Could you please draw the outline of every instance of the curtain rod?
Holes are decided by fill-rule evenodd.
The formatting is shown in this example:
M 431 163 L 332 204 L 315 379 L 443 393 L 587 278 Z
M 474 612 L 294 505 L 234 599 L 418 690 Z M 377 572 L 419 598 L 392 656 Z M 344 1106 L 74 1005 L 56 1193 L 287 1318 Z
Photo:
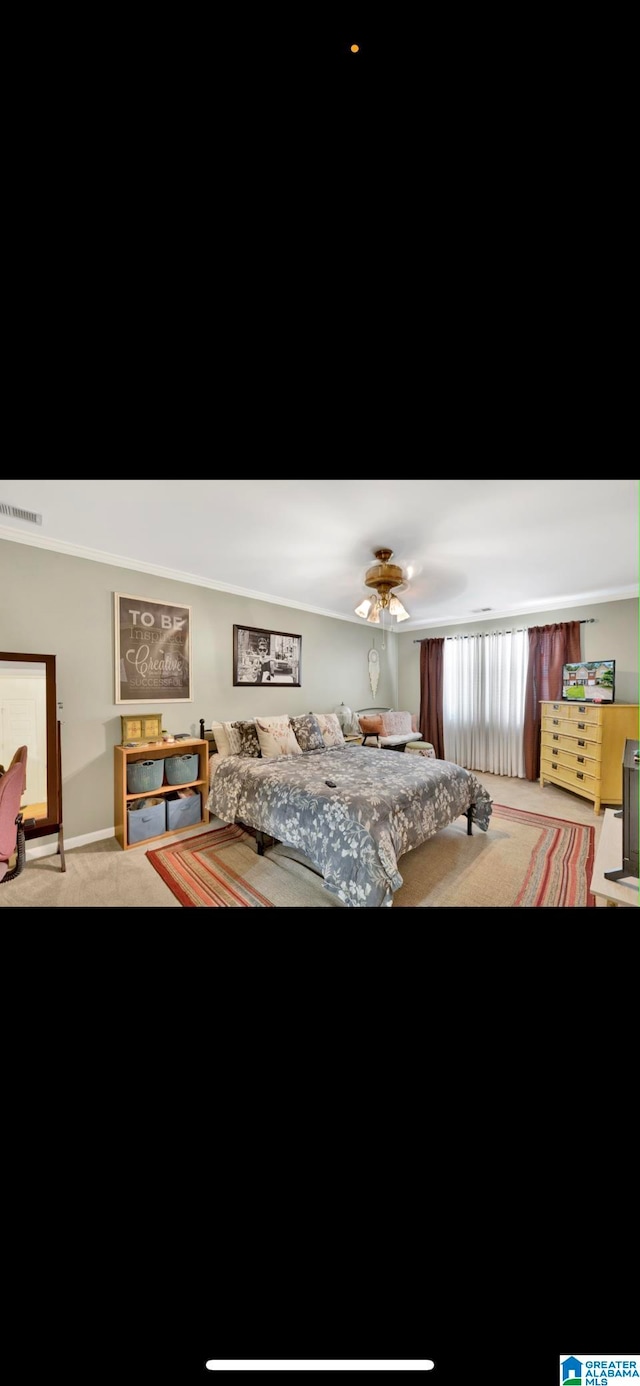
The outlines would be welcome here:
M 595 623 L 596 618 L 584 618 L 579 621 L 579 624 L 586 624 Z M 514 633 L 513 629 L 504 632 L 499 631 L 485 632 L 495 634 Z M 469 638 L 473 638 L 466 635 L 465 636 L 445 637 L 443 639 Z M 433 637 L 421 637 L 423 638 L 413 640 L 413 643 L 422 643 L 422 639 L 427 638 L 435 638 Z M 531 627 L 527 627 L 525 628 L 517 628 L 516 633 L 520 633 L 525 630 L 531 629 Z

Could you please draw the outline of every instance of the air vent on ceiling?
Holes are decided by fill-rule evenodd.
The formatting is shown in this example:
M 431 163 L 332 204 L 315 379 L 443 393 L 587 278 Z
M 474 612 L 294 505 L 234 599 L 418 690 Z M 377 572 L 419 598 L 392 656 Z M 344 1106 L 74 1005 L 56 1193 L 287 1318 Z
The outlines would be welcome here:
M 42 515 L 37 514 L 0 501 L 0 515 L 8 516 L 35 524 L 42 524 Z
M 472 614 L 485 613 L 490 611 L 494 608 L 488 607 L 483 607 L 481 608 L 472 609 Z

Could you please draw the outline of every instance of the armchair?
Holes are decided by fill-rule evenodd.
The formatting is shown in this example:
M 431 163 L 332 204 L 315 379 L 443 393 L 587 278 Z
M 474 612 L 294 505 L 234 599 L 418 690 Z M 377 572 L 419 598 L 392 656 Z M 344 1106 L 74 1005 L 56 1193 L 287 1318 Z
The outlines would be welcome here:
M 24 825 L 20 805 L 26 784 L 27 746 L 22 746 L 15 752 L 8 770 L 0 776 L 0 885 L 13 879 L 21 873 L 25 864 L 25 848 Z M 15 852 L 16 858 L 13 868 L 9 870 L 9 864 Z

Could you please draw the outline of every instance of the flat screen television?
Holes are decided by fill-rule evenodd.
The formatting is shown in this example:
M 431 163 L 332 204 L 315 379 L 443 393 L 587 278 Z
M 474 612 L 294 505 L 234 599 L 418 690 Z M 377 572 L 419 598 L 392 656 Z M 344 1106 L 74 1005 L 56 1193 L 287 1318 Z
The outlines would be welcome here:
M 615 699 L 615 660 L 595 660 L 576 663 L 568 663 L 563 666 L 562 681 L 562 699 L 568 701 L 613 703 Z

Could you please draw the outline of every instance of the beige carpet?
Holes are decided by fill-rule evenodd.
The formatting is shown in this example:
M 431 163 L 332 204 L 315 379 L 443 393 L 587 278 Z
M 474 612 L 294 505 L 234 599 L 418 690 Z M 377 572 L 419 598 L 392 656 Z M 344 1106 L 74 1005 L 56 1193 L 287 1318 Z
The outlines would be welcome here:
M 553 833 L 554 819 L 545 815 L 547 827 L 521 813 L 512 818 L 502 817 L 496 804 L 488 834 L 475 831 L 469 839 L 464 817 L 400 860 L 404 884 L 394 897 L 393 906 L 509 906 L 517 901 L 533 862 L 545 858 L 540 844 L 542 832 Z M 138 909 L 183 908 L 148 861 L 144 845 L 125 853 L 112 838 L 66 852 L 67 870 L 61 874 L 57 856 L 29 861 L 20 877 L 0 888 L 0 908 L 39 906 L 54 907 L 132 907 Z M 346 908 L 323 889 L 321 878 L 300 860 L 292 849 L 277 845 L 262 859 L 244 844 L 242 870 L 249 873 L 252 886 L 274 905 L 331 908 Z M 576 871 L 579 857 L 586 864 L 593 828 L 571 854 L 572 870 Z M 556 885 L 562 877 L 562 854 L 554 849 Z M 532 890 L 541 879 L 540 872 L 529 884 Z M 552 807 L 547 797 L 543 807 Z M 537 901 L 522 899 L 523 904 Z

